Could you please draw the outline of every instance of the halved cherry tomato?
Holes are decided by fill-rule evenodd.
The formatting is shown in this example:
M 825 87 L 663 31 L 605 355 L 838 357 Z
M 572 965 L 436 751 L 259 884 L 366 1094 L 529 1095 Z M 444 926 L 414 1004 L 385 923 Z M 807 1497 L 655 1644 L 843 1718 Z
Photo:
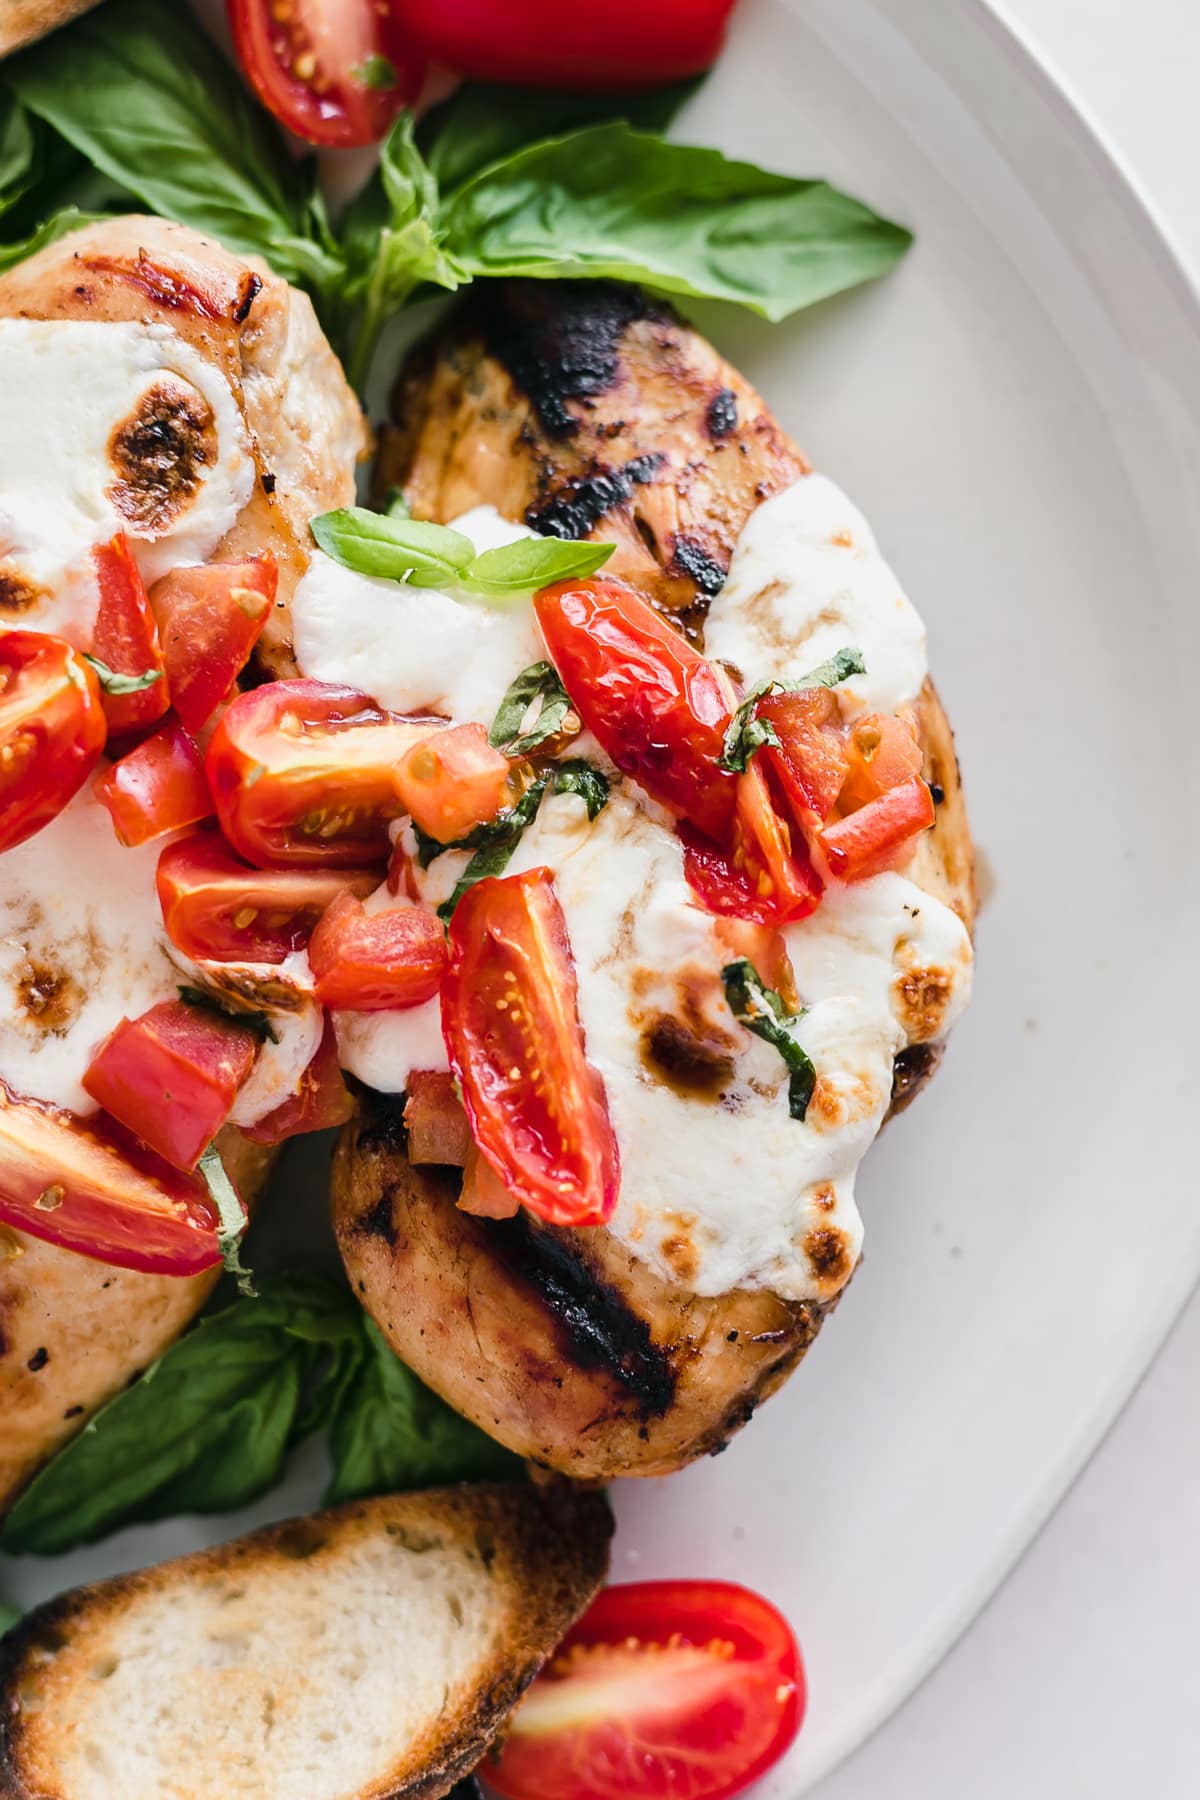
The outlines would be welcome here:
M 177 1169 L 191 1170 L 227 1119 L 238 1091 L 249 1075 L 261 1045 L 253 1029 L 206 1007 L 167 1000 L 134 1020 L 124 1019 L 104 1042 L 81 1079 L 85 1089 L 107 1112 Z
M 137 678 L 156 676 L 153 682 L 126 695 L 103 690 L 103 705 L 112 736 L 142 729 L 163 717 L 171 701 L 157 625 L 134 557 L 125 534 L 121 532 L 92 552 L 100 597 L 93 635 L 92 654 L 116 675 Z
M 535 609 L 549 653 L 580 716 L 618 768 L 638 781 L 654 798 L 719 842 L 731 823 L 735 800 L 735 778 L 718 765 L 731 715 L 728 685 L 719 670 L 690 646 L 645 600 L 616 581 L 595 579 L 549 586 L 535 597 Z
M 172 703 L 187 729 L 199 732 L 232 689 L 264 627 L 276 594 L 279 574 L 273 555 L 237 563 L 179 568 L 156 583 L 148 597 L 159 627 Z
M 308 951 L 318 1000 L 329 1007 L 365 1011 L 393 1010 L 415 1005 L 434 997 L 447 964 L 445 933 L 437 917 L 414 907 L 395 907 L 367 915 L 360 900 L 344 892 L 331 905 L 313 932 Z
M 98 776 L 94 784 L 95 795 L 110 812 L 117 836 L 126 846 L 134 846 L 211 817 L 214 808 L 199 750 L 190 735 L 176 722 L 170 721 Z
M 302 1076 L 298 1091 L 253 1125 L 242 1127 L 243 1135 L 257 1143 L 273 1146 L 295 1136 L 340 1126 L 348 1121 L 354 1112 L 354 1100 L 345 1083 L 339 1063 L 336 1039 L 332 1022 L 327 1020 L 318 1050 Z
M 259 866 L 321 865 L 347 867 L 386 860 L 390 847 L 387 825 L 404 810 L 394 790 L 393 770 L 406 751 L 433 728 L 428 721 L 414 723 L 379 709 L 366 695 L 352 689 L 306 679 L 267 684 L 238 697 L 220 719 L 207 750 L 206 767 L 223 832 L 240 854 Z
M 516 764 L 491 747 L 485 726 L 467 723 L 430 734 L 407 752 L 394 771 L 395 788 L 403 807 L 420 829 L 444 844 L 467 835 L 475 826 L 490 822 L 520 799 L 526 785 L 520 771 L 528 765 Z
M 424 64 L 387 3 L 372 0 L 226 0 L 238 58 L 258 98 L 289 129 L 312 142 L 340 146 L 368 144 L 382 137 L 401 106 L 414 98 L 423 80 Z
M 343 890 L 364 897 L 379 885 L 378 871 L 309 869 L 299 870 L 260 870 L 241 862 L 216 831 L 199 832 L 166 847 L 158 861 L 157 888 L 168 937 L 187 957 L 202 960 L 279 964 L 307 943 L 320 917 Z
M 177 1171 L 102 1116 L 85 1120 L 35 1101 L 17 1098 L 0 1082 L 0 1221 L 47 1241 L 109 1264 L 150 1273 L 188 1277 L 220 1262 L 218 1212 L 203 1180 Z
M 920 773 L 923 760 L 921 749 L 910 726 L 898 716 L 875 713 L 857 720 L 848 732 L 846 740 L 847 775 L 840 791 L 840 806 L 844 812 L 863 805 Z
M 736 809 L 728 847 L 713 844 L 685 823 L 678 828 L 684 847 L 684 873 L 689 884 L 710 911 L 768 926 L 778 926 L 810 915 L 818 905 L 824 888 L 801 833 L 792 830 L 775 806 L 765 771 L 756 756 L 737 780 Z
M 49 824 L 75 795 L 95 765 L 103 748 L 107 729 L 99 683 L 93 671 L 73 647 L 57 638 L 37 632 L 0 632 L 0 851 L 15 847 Z
M 485 879 L 469 889 L 459 902 L 449 928 L 450 967 L 442 986 L 442 1027 L 450 1062 L 460 1081 L 474 1142 L 505 1188 L 532 1212 L 553 1223 L 578 1226 L 605 1223 L 616 1205 L 620 1176 L 619 1155 L 601 1076 L 588 1062 L 577 1007 L 577 984 L 565 922 L 549 869 L 539 868 L 518 875 Z
M 756 715 L 772 724 L 781 743 L 778 749 L 766 745 L 757 753 L 777 783 L 793 818 L 805 829 L 815 828 L 831 815 L 850 765 L 836 697 L 828 688 L 817 688 L 774 695 L 759 702 Z
M 702 72 L 717 58 L 734 0 L 608 0 L 604 6 L 563 6 L 559 0 L 391 0 L 398 21 L 429 58 L 478 79 L 580 89 L 630 88 L 670 81 Z
M 798 1733 L 807 1703 L 804 1670 L 794 1634 L 778 1610 L 758 1594 L 728 1582 L 679 1580 L 607 1588 L 570 1633 L 520 1705 L 481 1771 L 505 1800 L 726 1800 L 749 1786 L 783 1755 Z
M 934 824 L 935 810 L 930 788 L 918 777 L 909 778 L 821 831 L 818 836 L 831 872 L 841 880 L 852 881 L 904 865 L 915 851 L 917 835 Z

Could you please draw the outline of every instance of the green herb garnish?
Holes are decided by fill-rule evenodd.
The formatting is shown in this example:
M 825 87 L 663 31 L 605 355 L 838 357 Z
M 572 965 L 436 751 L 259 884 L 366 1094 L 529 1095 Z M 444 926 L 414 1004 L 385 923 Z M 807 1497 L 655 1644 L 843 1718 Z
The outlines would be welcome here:
M 560 732 L 571 709 L 571 702 L 552 663 L 542 661 L 529 666 L 517 676 L 506 691 L 489 732 L 489 743 L 509 757 L 525 756 Z
M 853 647 L 845 647 L 796 682 L 788 683 L 770 679 L 758 683 L 750 689 L 734 713 L 725 736 L 720 766 L 734 773 L 744 772 L 751 757 L 765 744 L 780 748 L 780 741 L 772 723 L 756 715 L 757 702 L 771 692 L 801 692 L 817 687 L 834 687 L 851 675 L 865 673 L 865 664 L 861 651 Z
M 139 674 L 128 674 L 112 670 L 108 665 L 93 655 L 83 653 L 83 658 L 94 670 L 104 692 L 115 697 L 125 696 L 144 691 L 158 683 L 163 678 L 160 670 L 148 670 Z
M 791 1010 L 776 991 L 766 986 L 749 960 L 743 958 L 724 967 L 722 973 L 728 1003 L 733 1014 L 745 1028 L 769 1043 L 779 1052 L 789 1071 L 789 1110 L 794 1119 L 804 1121 L 816 1081 L 816 1071 L 812 1061 L 788 1029 L 788 1022 L 798 1021 L 805 1013 Z
M 248 1223 L 244 1206 L 227 1174 L 219 1152 L 213 1144 L 200 1157 L 199 1170 L 205 1180 L 218 1213 L 218 1244 L 226 1272 L 235 1277 L 239 1292 L 249 1299 L 257 1296 L 252 1275 L 240 1261 L 240 1248 Z

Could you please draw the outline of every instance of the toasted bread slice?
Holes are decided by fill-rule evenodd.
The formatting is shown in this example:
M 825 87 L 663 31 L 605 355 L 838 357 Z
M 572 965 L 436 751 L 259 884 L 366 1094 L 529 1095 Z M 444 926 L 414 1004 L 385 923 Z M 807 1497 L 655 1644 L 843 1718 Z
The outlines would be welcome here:
M 410 1800 L 437 1800 L 477 1763 L 524 1688 L 599 1587 L 607 1569 L 611 1516 L 601 1495 L 511 1483 L 365 1500 L 274 1526 L 220 1547 L 66 1594 L 27 1617 L 0 1646 L 0 1795 L 5 1800 Z

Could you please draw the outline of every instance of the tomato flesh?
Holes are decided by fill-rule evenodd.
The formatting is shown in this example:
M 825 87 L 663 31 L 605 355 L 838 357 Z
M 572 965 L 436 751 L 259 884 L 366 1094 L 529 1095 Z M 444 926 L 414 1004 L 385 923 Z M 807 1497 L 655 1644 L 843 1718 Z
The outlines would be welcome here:
M 115 736 L 143 729 L 163 717 L 171 700 L 157 625 L 135 560 L 124 532 L 92 551 L 100 598 L 93 633 L 92 654 L 115 674 L 137 678 L 150 675 L 157 677 L 151 684 L 125 695 L 103 691 L 103 703 L 110 734 Z
M 107 727 L 99 683 L 93 671 L 73 647 L 58 638 L 39 633 L 14 631 L 0 633 L 0 852 L 17 846 L 50 823 L 73 797 L 96 764 L 105 741 Z
M 469 889 L 459 902 L 449 928 L 449 968 L 441 989 L 443 1033 L 452 1068 L 458 1076 L 474 1142 L 505 1189 L 532 1212 L 553 1223 L 575 1226 L 605 1223 L 616 1205 L 620 1176 L 619 1155 L 601 1076 L 587 1061 L 577 1005 L 577 984 L 564 919 L 549 869 L 539 868 L 514 876 L 485 879 Z
M 103 1117 L 84 1120 L 35 1101 L 19 1099 L 0 1083 L 0 1221 L 34 1236 L 109 1264 L 150 1273 L 188 1277 L 220 1262 L 218 1212 L 203 1180 L 179 1172 Z
M 254 1125 L 241 1127 L 244 1136 L 257 1143 L 274 1145 L 296 1136 L 341 1126 L 353 1116 L 354 1100 L 345 1083 L 339 1063 L 336 1039 L 332 1023 L 326 1020 L 322 1039 L 317 1051 L 301 1078 L 298 1090 Z
M 831 815 L 848 772 L 849 764 L 837 700 L 828 688 L 817 688 L 771 696 L 759 703 L 756 715 L 772 724 L 780 741 L 778 749 L 767 745 L 757 753 L 785 799 L 790 813 L 803 826 L 816 827 Z
M 429 58 L 477 79 L 589 89 L 630 88 L 683 78 L 708 68 L 718 55 L 734 0 L 608 0 L 604 7 L 564 7 L 559 0 L 392 0 L 399 23 Z
M 840 804 L 843 811 L 862 806 L 920 773 L 923 760 L 921 749 L 910 727 L 898 716 L 875 713 L 857 720 L 847 733 L 847 774 L 840 791 Z
M 175 946 L 192 959 L 277 964 L 306 945 L 322 915 L 343 890 L 365 897 L 379 885 L 378 871 L 309 869 L 299 870 L 260 870 L 240 861 L 217 831 L 205 831 L 180 840 L 164 849 L 157 867 L 157 890 L 167 932 Z
M 357 690 L 309 680 L 295 680 L 264 685 L 238 697 L 220 718 L 207 750 L 206 767 L 222 830 L 237 852 L 257 866 L 309 866 L 352 867 L 386 860 L 389 851 L 388 823 L 403 812 L 393 781 L 393 769 L 413 743 L 431 731 L 429 721 L 413 722 L 385 712 Z
M 157 620 L 172 703 L 185 726 L 192 732 L 200 732 L 232 689 L 264 627 L 276 595 L 279 576 L 275 559 L 270 555 L 236 564 L 214 564 L 176 569 L 153 586 L 149 603 Z
M 260 1044 L 254 1030 L 209 1008 L 167 1000 L 136 1019 L 124 1019 L 103 1044 L 81 1079 L 85 1089 L 107 1112 L 174 1167 L 190 1171 L 228 1118 L 239 1090 L 251 1072 Z
M 247 78 L 261 102 L 289 129 L 312 142 L 337 146 L 370 144 L 382 137 L 401 106 L 414 98 L 423 80 L 424 63 L 394 15 L 393 6 L 373 0 L 286 0 L 226 0 L 235 46 Z
M 778 926 L 806 917 L 818 907 L 824 885 L 812 862 L 804 836 L 791 829 L 776 807 L 765 771 L 756 756 L 738 778 L 735 815 L 727 847 L 715 844 L 684 824 L 678 828 L 684 847 L 684 876 L 708 910 L 765 926 Z
M 395 907 L 367 915 L 360 900 L 348 893 L 341 893 L 318 924 L 308 947 L 317 998 L 328 1007 L 365 1011 L 393 1010 L 420 1004 L 436 995 L 447 964 L 445 933 L 437 918 L 414 907 Z
M 717 667 L 698 653 L 646 601 L 618 582 L 596 579 L 547 587 L 535 597 L 535 609 L 547 648 L 575 708 L 617 767 L 640 783 L 652 797 L 714 839 L 721 841 L 731 823 L 735 802 L 734 777 L 718 765 L 732 713 L 727 682 Z
M 911 777 L 821 831 L 818 838 L 832 874 L 843 880 L 852 881 L 904 865 L 915 852 L 917 835 L 934 824 L 935 810 L 930 789 L 920 777 Z
M 176 722 L 170 721 L 98 776 L 94 784 L 95 794 L 111 815 L 118 839 L 127 846 L 134 846 L 197 823 L 211 816 L 214 810 L 200 754 L 191 736 Z
M 524 788 L 516 765 L 489 745 L 487 730 L 480 724 L 467 724 L 432 733 L 407 751 L 394 772 L 396 790 L 404 809 L 420 829 L 443 844 L 453 842 L 481 824 L 489 823 L 518 800 Z
M 780 1758 L 798 1734 L 805 1708 L 805 1679 L 798 1646 L 784 1617 L 762 1597 L 733 1584 L 704 1581 L 663 1581 L 608 1588 L 571 1632 L 518 1708 L 502 1741 L 483 1766 L 487 1781 L 507 1800 L 722 1800 L 743 1791 Z

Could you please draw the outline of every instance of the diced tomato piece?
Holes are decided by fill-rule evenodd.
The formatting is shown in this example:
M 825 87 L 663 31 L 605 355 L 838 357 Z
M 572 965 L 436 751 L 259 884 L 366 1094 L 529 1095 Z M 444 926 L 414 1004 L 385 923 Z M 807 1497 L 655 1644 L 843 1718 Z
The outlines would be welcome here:
M 433 733 L 416 743 L 403 757 L 394 770 L 395 789 L 405 810 L 420 829 L 443 844 L 455 841 L 479 825 L 489 823 L 518 800 L 525 786 L 520 773 L 521 767 L 491 747 L 485 727 L 472 723 Z
M 106 723 L 99 684 L 93 671 L 71 645 L 45 633 L 0 631 L 0 852 L 15 847 L 49 824 L 74 796 L 96 764 L 105 741 Z
M 759 703 L 756 715 L 772 724 L 781 743 L 778 749 L 767 745 L 759 752 L 798 826 L 812 830 L 830 817 L 850 766 L 836 697 L 828 688 L 820 687 L 770 696 Z
M 613 580 L 593 579 L 547 586 L 535 598 L 535 609 L 547 648 L 575 708 L 617 767 L 640 783 L 653 798 L 719 842 L 728 830 L 735 806 L 735 778 L 719 766 L 732 711 L 727 679 L 634 591 Z
M 240 1088 L 249 1075 L 260 1046 L 253 1029 L 215 1011 L 176 1000 L 158 1004 L 138 1018 L 123 1020 L 104 1043 L 82 1077 L 85 1090 L 116 1119 L 177 1169 L 191 1170 L 228 1117 Z
M 191 736 L 176 722 L 168 720 L 159 730 L 100 774 L 94 783 L 95 795 L 110 812 L 117 836 L 126 846 L 134 846 L 209 818 L 214 809 L 200 754 Z
M 930 789 L 919 777 L 911 777 L 821 831 L 818 838 L 832 873 L 842 880 L 852 881 L 904 865 L 915 851 L 917 836 L 935 823 L 935 809 Z
M 356 690 L 306 679 L 264 685 L 240 696 L 221 717 L 209 745 L 205 764 L 223 832 L 239 853 L 258 866 L 357 866 L 386 860 L 390 849 L 387 825 L 404 810 L 395 790 L 392 771 L 410 747 L 434 728 L 428 720 L 410 721 L 382 710 Z
M 218 1212 L 203 1179 L 177 1171 L 102 1115 L 84 1120 L 36 1101 L 17 1098 L 0 1082 L 0 1221 L 38 1238 L 112 1265 L 153 1273 L 184 1277 L 214 1267 L 220 1260 Z
M 747 959 L 766 986 L 779 993 L 787 1005 L 795 1009 L 799 1004 L 794 973 L 785 938 L 781 930 L 724 914 L 715 920 L 715 934 L 730 960 Z
M 379 885 L 379 871 L 340 869 L 257 869 L 240 860 L 216 831 L 202 831 L 166 847 L 158 861 L 157 888 L 167 932 L 175 946 L 193 959 L 278 964 L 306 945 L 322 915 L 342 891 L 365 897 Z
M 449 927 L 450 967 L 442 986 L 442 1025 L 451 1066 L 459 1078 L 474 1142 L 508 1193 L 549 1222 L 577 1226 L 605 1223 L 617 1203 L 620 1177 L 619 1154 L 601 1075 L 587 1060 L 577 1004 L 577 983 L 564 919 L 549 869 L 539 868 L 518 875 L 485 879 L 469 889 L 459 902 Z
M 451 1074 L 443 1071 L 415 1071 L 409 1076 L 404 1117 L 410 1162 L 462 1167 L 466 1164 L 472 1145 L 469 1124 Z
M 187 729 L 198 733 L 232 689 L 264 627 L 277 593 L 278 571 L 273 555 L 243 562 L 179 568 L 155 583 L 149 601 L 159 625 L 172 702 Z
M 341 1126 L 353 1116 L 354 1100 L 347 1087 L 339 1064 L 336 1038 L 331 1020 L 326 1021 L 320 1046 L 301 1078 L 299 1090 L 254 1125 L 241 1127 L 243 1134 L 256 1143 L 274 1145 L 296 1136 Z
M 460 1211 L 479 1218 L 502 1219 L 514 1217 L 520 1211 L 520 1201 L 516 1194 L 507 1189 L 489 1163 L 472 1143 L 467 1157 L 462 1184 L 456 1203 Z
M 818 906 L 824 884 L 812 863 L 804 837 L 791 829 L 775 807 L 766 775 L 755 757 L 738 778 L 736 811 L 728 850 L 703 838 L 685 823 L 678 828 L 684 847 L 684 872 L 689 884 L 710 911 L 774 927 L 808 916 Z
M 448 960 L 443 927 L 434 915 L 413 907 L 395 907 L 367 915 L 360 900 L 345 892 L 335 900 L 317 926 L 308 947 L 318 1000 L 329 1007 L 365 1011 L 393 1010 L 418 1004 L 436 995 Z
M 134 678 L 157 677 L 152 683 L 125 695 L 104 690 L 103 701 L 110 734 L 116 736 L 144 728 L 160 719 L 167 711 L 171 699 L 157 624 L 137 564 L 123 531 L 93 551 L 99 594 L 99 604 L 93 634 L 92 654 L 116 675 Z
M 864 805 L 891 789 L 920 774 L 923 760 L 922 751 L 910 726 L 898 716 L 876 713 L 861 718 L 851 727 L 846 739 L 847 771 L 840 793 L 840 806 L 844 812 Z

